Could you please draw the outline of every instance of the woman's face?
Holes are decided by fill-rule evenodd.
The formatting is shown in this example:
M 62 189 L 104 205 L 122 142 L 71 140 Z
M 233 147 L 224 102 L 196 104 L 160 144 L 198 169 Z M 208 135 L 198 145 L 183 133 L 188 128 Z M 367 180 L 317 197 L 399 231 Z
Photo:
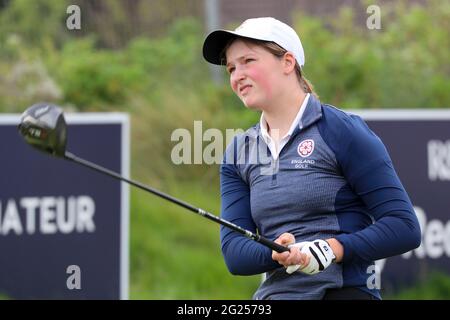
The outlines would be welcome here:
M 254 109 L 264 110 L 265 107 L 274 103 L 280 92 L 280 88 L 281 78 L 283 74 L 282 59 L 279 59 L 262 47 L 237 38 L 226 51 L 227 70 L 230 75 L 230 82 L 232 89 L 243 102 L 246 107 Z

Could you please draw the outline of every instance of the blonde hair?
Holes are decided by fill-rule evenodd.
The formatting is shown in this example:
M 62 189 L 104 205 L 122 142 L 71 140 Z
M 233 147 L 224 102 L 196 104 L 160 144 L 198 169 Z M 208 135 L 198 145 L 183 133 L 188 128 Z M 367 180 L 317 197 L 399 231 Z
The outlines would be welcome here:
M 243 41 L 247 41 L 256 45 L 260 46 L 268 51 L 278 58 L 282 58 L 287 51 L 283 48 L 274 42 L 266 41 L 251 39 L 246 39 Z M 314 90 L 314 87 L 304 75 L 300 66 L 296 60 L 295 70 L 297 78 L 302 89 L 305 93 L 309 93 L 313 95 L 317 98 L 319 98 L 317 94 Z M 232 38 L 227 44 L 224 48 L 221 53 L 221 64 L 226 66 L 226 51 L 237 38 Z

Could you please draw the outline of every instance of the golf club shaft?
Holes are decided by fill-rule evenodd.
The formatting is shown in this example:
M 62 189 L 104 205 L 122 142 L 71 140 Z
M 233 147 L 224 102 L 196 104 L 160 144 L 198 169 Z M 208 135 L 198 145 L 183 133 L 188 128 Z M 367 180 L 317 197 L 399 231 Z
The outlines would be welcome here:
M 290 250 L 286 247 L 278 244 L 264 237 L 242 228 L 241 227 L 221 218 L 214 215 L 200 208 L 197 208 L 185 202 L 138 182 L 125 178 L 117 173 L 91 162 L 78 157 L 71 153 L 66 151 L 64 157 L 66 159 L 77 163 L 120 180 L 165 199 L 213 221 L 218 223 L 244 235 L 249 238 L 258 242 L 270 248 L 271 249 L 280 253 L 286 251 Z

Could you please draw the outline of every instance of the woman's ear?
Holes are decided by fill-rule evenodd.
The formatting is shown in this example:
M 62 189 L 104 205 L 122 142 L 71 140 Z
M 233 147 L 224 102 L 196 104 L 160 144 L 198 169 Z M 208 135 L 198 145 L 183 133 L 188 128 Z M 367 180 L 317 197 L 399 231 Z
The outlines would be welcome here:
M 295 70 L 296 60 L 293 54 L 289 52 L 286 52 L 283 57 L 283 63 L 284 71 L 287 75 Z

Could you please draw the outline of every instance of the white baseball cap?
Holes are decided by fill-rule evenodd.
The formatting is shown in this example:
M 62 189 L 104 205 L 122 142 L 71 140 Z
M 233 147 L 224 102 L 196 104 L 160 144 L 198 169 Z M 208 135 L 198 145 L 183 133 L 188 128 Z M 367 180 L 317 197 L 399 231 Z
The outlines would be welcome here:
M 245 20 L 242 24 L 233 31 L 229 30 L 217 30 L 210 33 L 205 39 L 203 47 L 203 55 L 206 60 L 212 64 L 223 65 L 220 55 L 227 44 L 232 38 L 239 37 L 273 42 L 277 44 L 294 55 L 298 63 L 302 67 L 305 61 L 303 46 L 297 33 L 288 25 L 272 17 L 259 17 Z

